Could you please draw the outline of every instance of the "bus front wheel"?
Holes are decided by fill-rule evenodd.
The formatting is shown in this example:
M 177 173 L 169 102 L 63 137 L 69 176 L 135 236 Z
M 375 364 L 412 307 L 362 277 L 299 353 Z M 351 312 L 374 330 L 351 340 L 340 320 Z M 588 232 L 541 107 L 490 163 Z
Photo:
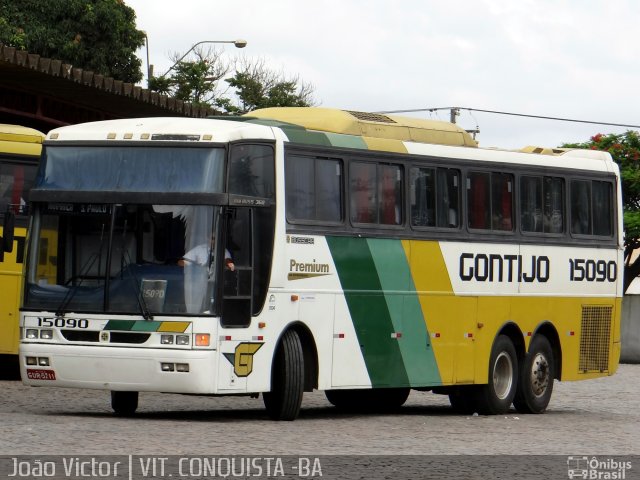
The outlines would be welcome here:
M 132 416 L 136 412 L 138 405 L 138 392 L 126 391 L 111 391 L 111 406 L 116 415 L 123 416 Z
M 548 405 L 552 394 L 554 378 L 555 365 L 551 346 L 547 338 L 542 335 L 536 335 L 532 340 L 521 371 L 516 394 L 514 400 L 514 405 L 519 412 L 536 414 L 543 413 L 546 409 Z
M 299 335 L 293 330 L 287 330 L 283 336 L 275 354 L 272 370 L 271 391 L 263 394 L 264 403 L 269 417 L 274 420 L 294 420 L 298 416 L 301 406 L 304 388 L 304 358 L 302 346 Z
M 489 372 L 488 384 L 479 386 L 477 392 L 476 404 L 479 413 L 493 415 L 506 413 L 510 407 L 515 395 L 518 378 L 518 362 L 515 348 L 512 341 L 505 335 L 499 335 L 494 342 L 491 352 L 489 367 Z

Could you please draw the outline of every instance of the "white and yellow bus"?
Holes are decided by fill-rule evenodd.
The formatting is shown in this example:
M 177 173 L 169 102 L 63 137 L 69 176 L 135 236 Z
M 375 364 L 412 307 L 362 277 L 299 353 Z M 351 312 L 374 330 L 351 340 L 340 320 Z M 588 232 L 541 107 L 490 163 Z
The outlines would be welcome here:
M 21 319 L 21 372 L 25 384 L 110 390 L 115 413 L 134 414 L 140 391 L 222 395 L 262 395 L 270 418 L 292 420 L 299 414 L 303 392 L 320 388 L 334 406 L 353 409 L 387 409 L 402 406 L 411 389 L 447 394 L 456 410 L 500 414 L 514 405 L 519 412 L 541 413 L 547 408 L 555 380 L 581 380 L 614 374 L 619 361 L 622 282 L 622 219 L 619 170 L 607 152 L 528 149 L 520 152 L 479 148 L 466 132 L 449 123 L 320 108 L 283 108 L 257 111 L 245 117 L 204 119 L 160 118 L 108 121 L 60 128 L 48 133 L 37 183 L 32 192 L 32 220 Z M 45 238 L 58 249 L 43 259 L 39 245 Z
M 0 290 L 1 294 L 0 309 L 0 370 L 6 373 L 11 367 L 15 368 L 19 343 L 19 307 L 22 282 L 22 269 L 25 249 L 26 229 L 28 219 L 27 202 L 27 195 L 34 181 L 44 136 L 41 132 L 33 129 L 14 125 L 0 124 L 0 225 L 12 224 L 13 228 L 9 227 L 8 235 L 4 235 L 4 226 L 0 232 Z

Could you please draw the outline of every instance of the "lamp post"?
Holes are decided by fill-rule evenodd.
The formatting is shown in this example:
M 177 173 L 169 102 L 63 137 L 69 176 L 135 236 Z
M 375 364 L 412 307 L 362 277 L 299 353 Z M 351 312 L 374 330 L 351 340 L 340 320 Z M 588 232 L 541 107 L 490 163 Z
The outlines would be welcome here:
M 196 44 L 192 45 L 190 49 L 181 57 L 163 74 L 158 78 L 163 78 L 191 52 L 198 46 L 202 44 L 209 43 L 226 43 L 233 44 L 237 48 L 243 48 L 247 45 L 247 41 L 242 39 L 235 40 L 229 40 L 225 41 L 213 40 L 208 40 L 197 42 Z

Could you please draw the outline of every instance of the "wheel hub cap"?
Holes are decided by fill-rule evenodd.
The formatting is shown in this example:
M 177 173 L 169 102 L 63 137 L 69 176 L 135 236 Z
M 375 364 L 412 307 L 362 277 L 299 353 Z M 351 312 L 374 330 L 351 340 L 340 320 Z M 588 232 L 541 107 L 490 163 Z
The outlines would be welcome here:
M 512 388 L 513 376 L 513 365 L 510 356 L 505 352 L 501 352 L 496 359 L 493 371 L 493 385 L 497 397 L 502 400 L 507 398 Z
M 538 397 L 542 396 L 548 388 L 550 375 L 548 362 L 544 355 L 538 353 L 533 360 L 531 371 L 531 377 L 530 377 L 533 394 Z

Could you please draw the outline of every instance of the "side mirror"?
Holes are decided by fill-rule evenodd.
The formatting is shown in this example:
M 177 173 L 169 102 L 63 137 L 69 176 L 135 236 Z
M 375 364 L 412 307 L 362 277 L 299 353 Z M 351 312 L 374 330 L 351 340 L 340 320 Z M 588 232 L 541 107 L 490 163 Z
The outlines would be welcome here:
M 15 224 L 15 216 L 14 212 L 8 210 L 5 213 L 3 225 L 2 248 L 2 252 L 11 252 L 13 249 L 14 236 Z

